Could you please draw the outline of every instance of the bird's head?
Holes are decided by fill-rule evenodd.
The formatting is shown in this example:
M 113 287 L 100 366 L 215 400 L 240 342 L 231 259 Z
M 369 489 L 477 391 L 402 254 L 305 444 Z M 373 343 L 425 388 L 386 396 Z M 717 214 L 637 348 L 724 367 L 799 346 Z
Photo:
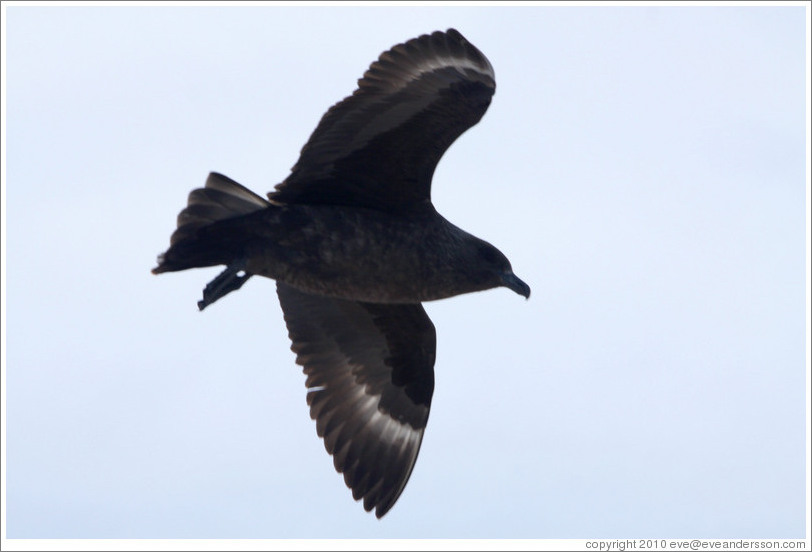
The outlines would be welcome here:
M 487 286 L 482 289 L 487 289 L 495 287 L 505 287 L 526 298 L 530 296 L 530 288 L 527 284 L 514 274 L 510 263 L 504 254 L 495 247 L 485 241 L 477 240 L 475 251 L 476 259 L 474 263 L 478 277 Z

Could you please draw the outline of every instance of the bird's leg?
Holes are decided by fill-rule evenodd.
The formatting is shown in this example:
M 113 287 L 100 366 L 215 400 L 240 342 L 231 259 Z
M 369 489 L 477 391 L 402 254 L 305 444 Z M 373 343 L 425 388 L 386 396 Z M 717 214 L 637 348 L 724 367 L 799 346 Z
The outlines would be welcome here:
M 253 274 L 244 271 L 246 263 L 246 259 L 241 259 L 229 265 L 226 269 L 210 282 L 206 286 L 203 292 L 203 299 L 197 303 L 200 311 L 227 294 L 240 288 Z

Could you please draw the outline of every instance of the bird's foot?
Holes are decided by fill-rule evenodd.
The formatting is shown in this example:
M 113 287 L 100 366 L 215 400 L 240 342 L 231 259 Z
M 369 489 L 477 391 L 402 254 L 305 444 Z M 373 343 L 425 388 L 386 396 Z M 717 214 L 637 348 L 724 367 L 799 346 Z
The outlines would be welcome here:
M 208 306 L 227 294 L 240 288 L 252 275 L 244 270 L 246 262 L 244 259 L 230 264 L 226 269 L 210 282 L 206 286 L 203 292 L 203 299 L 198 302 L 198 306 L 201 311 Z

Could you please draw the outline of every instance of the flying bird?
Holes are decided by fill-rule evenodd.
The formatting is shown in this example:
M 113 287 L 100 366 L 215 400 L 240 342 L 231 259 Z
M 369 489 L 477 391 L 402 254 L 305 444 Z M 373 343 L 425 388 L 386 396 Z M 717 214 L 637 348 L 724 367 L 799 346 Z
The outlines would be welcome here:
M 495 91 L 495 74 L 487 58 L 455 29 L 416 37 L 381 54 L 358 82 L 358 89 L 324 113 L 288 177 L 264 198 L 223 175 L 211 172 L 203 188 L 193 190 L 178 218 L 168 251 L 159 256 L 155 274 L 223 264 L 227 268 L 206 286 L 198 306 L 201 310 L 241 286 L 255 274 L 274 279 L 296 360 L 306 375 L 307 401 L 319 435 L 354 497 L 379 518 L 388 512 L 401 494 L 414 467 L 428 419 L 434 385 L 436 330 L 420 303 L 502 286 L 528 298 L 531 288 L 513 273 L 510 262 L 497 248 L 451 224 L 436 211 L 429 196 L 435 165 L 455 139 L 482 118 Z

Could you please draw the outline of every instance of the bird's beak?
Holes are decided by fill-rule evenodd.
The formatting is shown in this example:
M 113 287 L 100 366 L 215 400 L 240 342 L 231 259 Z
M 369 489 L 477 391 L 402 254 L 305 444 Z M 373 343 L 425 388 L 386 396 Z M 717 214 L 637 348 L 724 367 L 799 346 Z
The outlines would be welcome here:
M 527 299 L 530 295 L 530 287 L 520 279 L 511 271 L 502 274 L 501 285 L 508 288 Z

